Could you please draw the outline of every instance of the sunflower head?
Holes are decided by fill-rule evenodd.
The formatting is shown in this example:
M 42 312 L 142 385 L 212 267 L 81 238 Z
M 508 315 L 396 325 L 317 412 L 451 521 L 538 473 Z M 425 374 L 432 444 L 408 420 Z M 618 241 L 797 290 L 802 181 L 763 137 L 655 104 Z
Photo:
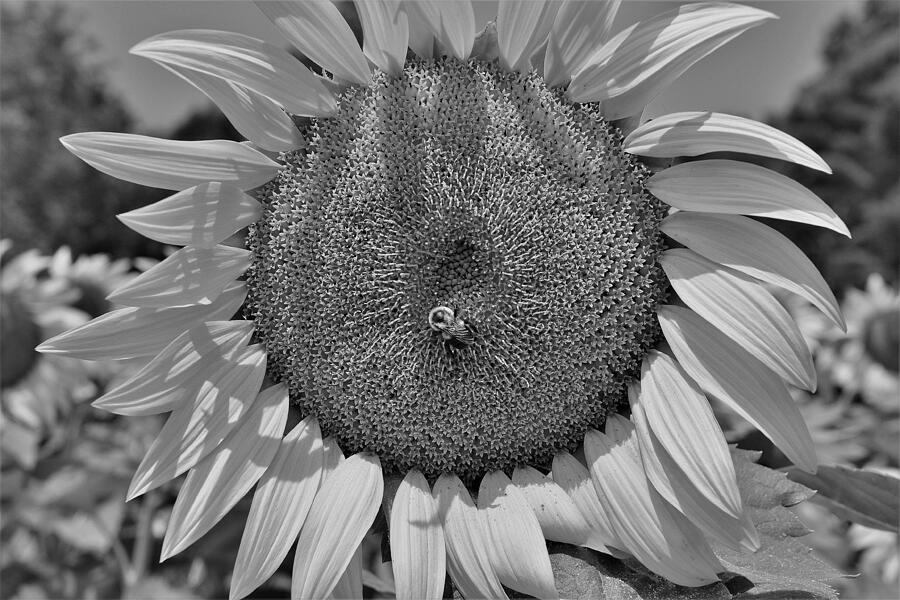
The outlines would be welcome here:
M 48 259 L 34 250 L 23 252 L 10 259 L 8 254 L 13 244 L 8 240 L 1 240 L 0 245 L 0 259 L 3 263 L 0 272 L 0 326 L 3 332 L 3 343 L 0 347 L 0 378 L 3 388 L 14 386 L 28 375 L 39 360 L 39 354 L 33 349 L 49 335 L 41 322 L 41 318 L 74 300 L 75 294 L 60 280 L 45 276 Z
M 355 1 L 363 45 L 331 2 L 261 2 L 263 12 L 316 70 L 310 70 L 280 47 L 240 34 L 194 29 L 155 36 L 132 49 L 191 83 L 216 102 L 248 142 L 178 142 L 112 133 L 71 134 L 62 143 L 88 163 L 116 177 L 177 192 L 159 203 L 119 216 L 124 223 L 149 238 L 184 247 L 109 296 L 123 307 L 40 347 L 89 359 L 147 358 L 146 367 L 95 403 L 123 415 L 172 414 L 132 481 L 131 498 L 188 471 L 163 544 L 164 559 L 194 542 L 256 484 L 232 584 L 232 599 L 246 596 L 274 572 L 296 540 L 292 597 L 359 596 L 359 544 L 385 500 L 398 598 L 441 597 L 447 572 L 463 597 L 506 597 L 505 587 L 536 597 L 558 597 L 545 539 L 633 558 L 677 585 L 714 585 L 723 569 L 711 543 L 751 551 L 761 543 L 737 487 L 734 463 L 706 397 L 725 401 L 776 443 L 800 468 L 815 470 L 813 443 L 786 386 L 815 387 L 815 374 L 807 346 L 787 313 L 763 284 L 778 285 L 808 300 L 843 327 L 835 299 L 812 264 L 790 241 L 752 217 L 792 219 L 847 233 L 842 223 L 812 192 L 772 171 L 736 160 L 697 160 L 653 173 L 645 164 L 724 150 L 773 157 L 828 171 L 828 166 L 804 144 L 761 123 L 717 112 L 680 112 L 641 123 L 644 106 L 693 63 L 772 14 L 732 4 L 691 4 L 609 35 L 620 2 L 500 2 L 496 21 L 476 39 L 475 14 L 469 1 L 427 2 Z M 305 419 L 286 432 L 288 402 L 298 406 Z M 246 249 L 220 243 L 248 225 Z
M 14 384 L 24 377 L 31 369 L 39 355 L 33 350 L 41 341 L 40 328 L 35 322 L 32 314 L 23 301 L 15 295 L 4 294 L 0 299 L 0 326 L 3 330 L 4 341 L 0 353 L 0 387 L 4 388 Z
M 305 150 L 283 155 L 285 167 L 261 192 L 262 216 L 251 229 L 248 310 L 267 349 L 270 373 L 289 387 L 292 397 L 348 450 L 377 450 L 385 467 L 400 473 L 415 467 L 434 477 L 447 470 L 473 482 L 486 472 L 526 463 L 548 464 L 557 450 L 575 447 L 587 428 L 625 399 L 622 381 L 637 374 L 641 358 L 659 337 L 654 308 L 663 300 L 667 283 L 656 260 L 663 242 L 658 228 L 666 209 L 643 189 L 649 172 L 622 150 L 622 137 L 592 105 L 572 105 L 535 74 L 508 73 L 495 64 L 449 58 L 409 60 L 399 74 L 376 73 L 367 87 L 352 87 L 337 98 L 337 114 L 313 123 Z

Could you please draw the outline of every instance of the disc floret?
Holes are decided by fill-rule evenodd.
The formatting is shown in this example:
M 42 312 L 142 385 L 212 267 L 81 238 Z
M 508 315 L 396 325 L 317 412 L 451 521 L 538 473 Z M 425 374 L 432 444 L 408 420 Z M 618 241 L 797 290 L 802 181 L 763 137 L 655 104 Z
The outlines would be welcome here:
M 249 237 L 255 260 L 248 274 L 250 314 L 267 349 L 273 378 L 286 382 L 302 410 L 318 417 L 325 432 L 338 438 L 345 451 L 376 451 L 390 470 L 417 468 L 432 476 L 448 470 L 473 480 L 487 470 L 548 461 L 559 449 L 575 447 L 588 427 L 601 424 L 607 411 L 624 400 L 624 382 L 635 376 L 641 359 L 659 337 L 654 309 L 664 299 L 666 283 L 656 260 L 662 244 L 657 226 L 666 211 L 644 191 L 645 169 L 621 150 L 621 134 L 588 105 L 571 105 L 536 75 L 510 74 L 491 64 L 442 59 L 409 61 L 398 76 L 376 73 L 370 86 L 349 89 L 340 98 L 337 116 L 313 122 L 308 148 L 282 156 L 286 166 L 262 194 L 264 213 Z

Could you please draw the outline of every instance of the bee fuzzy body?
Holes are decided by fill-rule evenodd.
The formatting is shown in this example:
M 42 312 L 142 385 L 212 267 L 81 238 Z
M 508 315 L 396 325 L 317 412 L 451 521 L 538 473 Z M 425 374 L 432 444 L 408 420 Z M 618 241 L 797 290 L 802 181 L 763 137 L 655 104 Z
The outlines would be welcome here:
M 440 333 L 444 342 L 452 346 L 459 347 L 469 346 L 473 344 L 475 340 L 473 328 L 462 319 L 453 309 L 443 306 L 439 306 L 431 310 L 428 318 L 429 324 L 432 330 Z

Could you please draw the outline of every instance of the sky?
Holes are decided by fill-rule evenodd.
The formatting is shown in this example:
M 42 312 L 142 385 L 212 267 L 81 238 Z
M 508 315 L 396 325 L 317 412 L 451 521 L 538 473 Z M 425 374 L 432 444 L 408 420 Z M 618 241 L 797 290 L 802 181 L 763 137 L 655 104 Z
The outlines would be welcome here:
M 828 29 L 843 13 L 860 12 L 864 0 L 772 0 L 744 2 L 779 15 L 778 21 L 768 21 L 744 34 L 701 61 L 674 83 L 648 107 L 648 116 L 683 110 L 716 110 L 760 118 L 788 107 L 800 86 L 822 72 L 820 53 Z M 153 131 L 168 130 L 208 101 L 201 93 L 148 60 L 127 54 L 129 48 L 147 37 L 175 29 L 202 28 L 236 31 L 285 46 L 278 32 L 251 2 L 208 0 L 68 0 L 82 16 L 81 27 L 99 42 L 98 52 L 92 58 L 106 65 L 110 84 L 124 99 L 143 129 Z M 637 21 L 674 8 L 681 3 L 668 0 L 626 0 L 617 17 L 614 32 Z M 477 16 L 486 21 L 494 2 L 486 2 L 477 11 Z

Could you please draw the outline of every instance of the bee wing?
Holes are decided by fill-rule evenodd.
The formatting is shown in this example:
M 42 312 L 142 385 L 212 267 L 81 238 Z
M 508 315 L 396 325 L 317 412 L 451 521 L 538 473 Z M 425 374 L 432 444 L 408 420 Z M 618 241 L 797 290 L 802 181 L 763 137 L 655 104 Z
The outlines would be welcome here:
M 457 319 L 452 323 L 446 326 L 446 332 L 451 335 L 455 339 L 466 344 L 470 344 L 474 342 L 474 336 L 471 330 L 464 322 L 459 319 Z

